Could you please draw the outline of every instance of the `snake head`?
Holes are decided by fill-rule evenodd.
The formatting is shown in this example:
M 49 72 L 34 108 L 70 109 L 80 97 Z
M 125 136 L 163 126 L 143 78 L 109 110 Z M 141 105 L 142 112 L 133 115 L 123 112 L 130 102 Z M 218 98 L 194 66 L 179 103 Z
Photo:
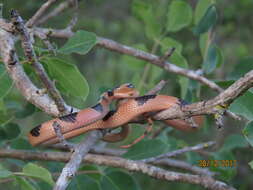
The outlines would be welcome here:
M 110 97 L 119 98 L 125 98 L 136 97 L 140 94 L 139 93 L 135 88 L 134 85 L 130 83 L 125 83 L 127 84 L 123 84 L 117 87 L 110 91 L 107 91 L 107 95 Z

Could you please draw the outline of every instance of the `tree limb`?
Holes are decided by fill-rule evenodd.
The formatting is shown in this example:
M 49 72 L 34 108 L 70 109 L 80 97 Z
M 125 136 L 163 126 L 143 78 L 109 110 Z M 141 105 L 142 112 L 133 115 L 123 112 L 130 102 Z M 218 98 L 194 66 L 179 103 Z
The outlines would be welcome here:
M 49 78 L 46 72 L 43 67 L 39 62 L 34 50 L 32 42 L 30 36 L 22 18 L 20 16 L 17 11 L 13 10 L 12 9 L 11 14 L 13 26 L 15 31 L 20 34 L 23 48 L 26 56 L 31 63 L 32 67 L 35 69 L 36 73 L 39 77 L 44 85 L 47 89 L 49 93 L 55 101 L 56 104 L 60 112 L 67 115 L 68 111 L 65 107 L 65 103 L 62 97 L 59 92 L 56 88 L 54 84 Z
M 98 40 L 97 45 L 116 52 L 128 55 L 144 60 L 164 69 L 164 70 L 180 75 L 184 76 L 191 79 L 196 80 L 214 90 L 218 92 L 224 91 L 223 90 L 223 89 L 213 82 L 204 77 L 200 75 L 196 72 L 192 70 L 188 70 L 177 66 L 169 62 L 161 62 L 161 57 L 155 55 L 150 53 L 145 52 L 141 50 L 121 44 L 115 41 L 101 37 L 97 37 Z M 35 31 L 44 33 L 52 37 L 63 38 L 69 38 L 75 34 L 70 30 L 68 28 L 59 30 L 55 29 L 39 28 L 35 28 Z
M 250 88 L 253 87 L 253 69 L 235 82 L 229 87 L 225 90 L 215 97 L 207 101 L 204 101 L 195 103 L 188 105 L 183 106 L 179 105 L 173 106 L 172 108 L 162 111 L 154 116 L 153 118 L 157 120 L 161 120 L 172 119 L 190 117 L 196 115 L 210 114 L 214 114 L 218 112 L 220 110 L 216 108 L 216 106 L 221 105 L 226 107 L 227 108 L 233 101 L 244 93 Z
M 215 142 L 213 141 L 209 141 L 211 142 L 207 142 L 196 145 L 195 146 L 187 147 L 173 151 L 153 157 L 141 160 L 142 161 L 146 163 L 150 163 L 158 160 L 162 160 L 161 159 L 175 156 L 185 153 L 185 152 L 194 151 L 210 147 L 211 146 L 215 145 Z
M 234 188 L 228 185 L 221 181 L 215 180 L 209 176 L 202 176 L 169 171 L 138 161 L 128 160 L 123 158 L 111 156 L 104 156 L 93 154 L 87 154 L 85 158 L 82 160 L 86 163 L 90 163 L 100 165 L 104 165 L 112 167 L 121 168 L 125 169 L 132 172 L 140 172 L 154 178 L 162 180 L 183 182 L 193 184 L 200 185 L 206 188 L 216 190 L 234 190 Z M 17 150 L 8 149 L 8 150 L 4 149 L 0 149 L 0 157 L 5 158 L 12 158 L 24 160 L 38 160 L 51 161 L 66 162 L 70 159 L 71 155 L 70 153 L 54 152 L 37 152 Z
M 16 86 L 22 94 L 25 99 L 33 104 L 45 112 L 50 115 L 59 116 L 59 112 L 55 103 L 47 94 L 41 92 L 42 90 L 36 87 L 28 77 L 24 71 L 22 66 L 19 62 L 18 57 L 16 54 L 14 46 L 14 36 L 2 29 L 0 29 L 0 53 L 4 64 L 10 76 L 14 82 Z
M 41 6 L 38 11 L 34 14 L 32 18 L 30 18 L 26 24 L 27 27 L 31 27 L 35 25 L 36 25 L 36 23 L 38 20 L 53 3 L 57 1 L 58 0 L 49 0 Z
M 67 8 L 69 8 L 69 7 L 74 5 L 76 0 L 66 0 L 60 4 L 54 9 L 39 20 L 37 21 L 37 25 L 40 25 L 44 23 L 51 18 L 56 16 Z
M 82 142 L 75 147 L 74 152 L 71 156 L 68 162 L 62 170 L 62 171 L 58 179 L 54 188 L 54 190 L 65 190 L 73 177 L 75 176 L 82 162 L 84 157 L 95 144 L 99 139 L 103 136 L 101 131 L 96 130 L 91 132 L 90 132 L 89 136 L 85 138 Z

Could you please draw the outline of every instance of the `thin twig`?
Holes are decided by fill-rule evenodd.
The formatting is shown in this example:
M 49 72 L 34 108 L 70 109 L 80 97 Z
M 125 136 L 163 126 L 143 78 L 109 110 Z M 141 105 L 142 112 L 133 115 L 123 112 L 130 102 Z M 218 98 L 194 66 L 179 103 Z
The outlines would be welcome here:
M 127 55 L 128 55 L 150 62 L 150 63 L 158 66 L 169 72 L 184 76 L 191 79 L 196 80 L 214 90 L 218 92 L 220 92 L 224 90 L 215 83 L 204 77 L 200 75 L 196 72 L 192 70 L 188 70 L 177 66 L 168 62 L 168 61 L 163 64 L 161 63 L 160 58 L 160 57 L 153 54 L 142 51 L 143 50 L 136 49 L 132 47 L 124 45 L 110 39 L 103 38 L 101 37 L 97 37 L 98 43 L 96 44 L 112 51 L 113 51 Z M 35 30 L 39 30 L 39 31 L 47 34 L 53 37 L 62 38 L 69 38 L 74 35 L 74 32 L 73 32 L 68 29 L 59 29 L 61 30 L 42 28 L 35 28 Z
M 49 78 L 46 72 L 43 67 L 39 62 L 34 50 L 27 28 L 25 27 L 23 19 L 19 16 L 18 12 L 14 10 L 11 11 L 12 21 L 13 25 L 16 31 L 21 35 L 22 45 L 23 48 L 26 56 L 35 70 L 40 79 L 47 89 L 49 93 L 55 101 L 58 108 L 60 112 L 64 114 L 68 113 L 68 110 L 66 110 L 64 101 L 54 84 Z
M 216 91 L 221 92 L 223 88 L 221 88 L 213 82 L 202 76 L 197 74 L 195 71 L 191 70 L 184 69 L 177 66 L 168 62 L 161 63 L 160 59 L 161 58 L 153 54 L 147 53 L 141 50 L 136 49 L 128 46 L 123 45 L 112 40 L 100 37 L 98 37 L 98 45 L 99 45 L 107 49 L 135 57 L 149 62 L 155 65 L 160 67 L 169 72 L 173 72 L 173 73 L 185 76 L 191 79 L 196 80 Z
M 37 20 L 44 14 L 53 3 L 57 1 L 58 0 L 48 0 L 47 2 L 42 5 L 39 9 L 32 17 L 33 18 L 30 18 L 26 24 L 27 27 L 31 27 L 35 25 L 36 25 Z
M 56 122 L 58 121 L 54 121 L 52 126 L 53 126 L 55 132 L 57 136 L 58 139 L 59 137 L 59 142 L 64 146 L 72 151 L 73 151 L 75 146 L 72 144 L 67 142 L 62 133 L 61 128 L 62 128 L 60 124 L 58 123 Z
M 216 143 L 213 141 L 209 141 L 211 142 L 202 143 L 191 147 L 187 147 L 177 150 L 173 151 L 163 154 L 162 154 L 158 156 L 145 159 L 141 160 L 142 161 L 146 163 L 148 163 L 156 161 L 161 159 L 170 157 L 177 156 L 184 153 L 191 151 L 199 150 L 202 149 L 207 148 L 214 145 Z
M 163 87 L 164 89 L 165 84 L 166 86 L 167 81 L 161 80 L 157 85 L 148 92 L 147 91 L 146 95 L 152 95 L 157 93 L 162 90 Z
M 70 7 L 72 4 L 72 6 L 76 3 L 73 3 L 77 0 L 67 0 L 63 2 L 62 3 L 50 12 L 39 20 L 37 21 L 37 25 L 40 25 L 44 23 L 51 18 L 56 16 L 60 13 L 64 11 L 65 9 Z
M 156 165 L 160 165 L 172 167 L 181 169 L 185 170 L 190 171 L 193 173 L 201 175 L 213 176 L 217 174 L 217 173 L 211 171 L 206 168 L 202 168 L 188 163 L 183 161 L 172 159 L 160 159 L 162 160 L 157 160 L 153 162 L 152 163 Z
M 160 57 L 160 61 L 163 65 L 165 63 L 168 58 L 172 55 L 176 48 L 172 47 L 174 48 L 169 48 L 165 53 L 164 55 Z

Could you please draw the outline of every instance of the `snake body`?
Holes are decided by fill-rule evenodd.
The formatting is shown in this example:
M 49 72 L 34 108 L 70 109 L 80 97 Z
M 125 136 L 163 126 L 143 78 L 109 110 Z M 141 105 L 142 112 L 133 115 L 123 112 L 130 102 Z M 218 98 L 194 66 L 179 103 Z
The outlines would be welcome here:
M 125 86 L 117 88 L 113 91 L 111 96 L 108 96 L 108 92 L 103 95 L 100 102 L 96 106 L 82 110 L 82 111 L 74 113 L 48 121 L 37 127 L 32 130 L 28 136 L 30 143 L 35 146 L 41 144 L 46 145 L 53 144 L 59 142 L 59 139 L 56 134 L 52 125 L 55 120 L 63 127 L 61 131 L 65 139 L 68 139 L 74 137 L 92 130 L 103 129 L 112 129 L 121 126 L 125 125 L 130 122 L 135 118 L 139 116 L 144 115 L 148 113 L 153 113 L 168 109 L 172 107 L 177 104 L 181 106 L 183 104 L 181 100 L 177 98 L 172 96 L 162 95 L 149 95 L 132 98 L 139 93 L 132 88 L 128 89 L 129 88 L 126 84 Z M 189 131 L 196 130 L 190 124 L 183 120 L 179 119 L 172 120 L 165 120 L 164 122 L 177 129 L 185 131 Z M 113 99 L 122 98 L 123 96 L 122 94 L 115 97 L 116 94 L 123 91 L 124 88 L 125 98 L 133 97 L 123 101 L 119 105 L 116 111 L 109 112 L 109 105 Z M 113 142 L 120 140 L 126 137 L 126 133 L 128 132 L 127 128 L 123 128 L 122 133 L 117 134 L 105 137 L 104 139 L 108 141 Z M 193 118 L 195 122 L 199 125 L 202 123 L 203 117 L 201 116 L 194 116 Z
M 53 126 L 54 123 L 57 122 L 57 124 L 61 126 L 61 133 L 64 134 L 75 129 L 91 124 L 98 120 L 103 118 L 109 111 L 109 105 L 113 100 L 117 99 L 126 98 L 130 98 L 138 95 L 138 91 L 135 90 L 132 84 L 127 83 L 106 92 L 101 96 L 99 103 L 92 107 L 87 108 L 80 111 L 76 112 L 57 118 L 48 121 L 32 129 L 28 135 L 29 142 L 34 146 L 38 145 L 44 142 L 57 136 Z

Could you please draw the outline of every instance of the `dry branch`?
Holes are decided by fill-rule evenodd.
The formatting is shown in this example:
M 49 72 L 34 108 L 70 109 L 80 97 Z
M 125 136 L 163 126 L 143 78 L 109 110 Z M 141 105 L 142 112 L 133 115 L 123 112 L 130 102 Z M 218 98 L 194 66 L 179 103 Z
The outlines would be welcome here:
M 100 37 L 97 37 L 98 41 L 98 45 L 107 49 L 117 52 L 135 57 L 144 60 L 164 69 L 164 70 L 180 75 L 184 76 L 191 79 L 196 80 L 214 90 L 220 93 L 223 89 L 213 82 L 202 76 L 198 74 L 198 72 L 191 70 L 184 69 L 173 64 L 169 62 L 161 62 L 161 57 L 155 55 L 150 53 L 148 53 L 138 49 L 124 45 L 112 40 Z M 69 38 L 75 34 L 69 29 L 68 28 L 60 30 L 55 29 L 39 28 L 35 28 L 35 31 L 40 33 L 44 33 L 52 37 L 63 38 Z
M 93 154 L 87 154 L 85 158 L 82 161 L 93 164 L 102 165 L 119 168 L 122 168 L 132 172 L 140 172 L 149 176 L 160 180 L 173 181 L 183 182 L 193 184 L 200 185 L 206 188 L 216 190 L 234 190 L 234 188 L 228 185 L 223 182 L 216 180 L 209 176 L 202 176 L 198 175 L 186 174 L 178 172 L 167 171 L 163 169 L 138 161 L 128 160 L 123 158 L 111 156 L 104 156 Z M 70 153 L 54 152 L 37 152 L 17 150 L 12 150 L 0 149 L 0 157 L 5 158 L 12 158 L 24 160 L 36 160 L 51 161 L 66 162 L 70 159 L 71 155 Z
M 38 59 L 35 53 L 31 39 L 27 29 L 22 18 L 20 16 L 17 11 L 13 10 L 11 12 L 12 21 L 14 30 L 20 35 L 22 43 L 21 42 L 25 54 L 34 69 L 35 69 L 36 73 L 39 77 L 51 96 L 55 101 L 60 113 L 65 114 L 69 113 L 68 112 L 68 111 L 65 107 L 65 103 L 62 97 L 59 92 L 56 88 L 54 84 L 49 78 L 46 72 L 41 64 L 40 64 Z
M 65 190 L 73 177 L 75 176 L 85 156 L 89 151 L 102 136 L 103 136 L 101 131 L 96 130 L 91 132 L 90 132 L 89 136 L 84 139 L 81 143 L 76 146 L 75 147 L 74 152 L 71 156 L 68 162 L 64 167 L 58 179 L 54 188 L 54 190 Z
M 228 107 L 233 101 L 244 93 L 250 88 L 253 87 L 253 69 L 235 82 L 229 87 L 225 90 L 215 97 L 207 101 L 204 101 L 195 103 L 181 107 L 180 105 L 175 106 L 167 110 L 165 110 L 161 112 L 154 116 L 154 119 L 159 120 L 172 119 L 181 118 L 185 118 L 190 117 L 195 115 L 212 114 L 218 113 L 220 110 L 215 107 L 219 105 L 223 106 Z
M 45 112 L 50 115 L 58 116 L 59 112 L 55 103 L 47 94 L 43 93 L 41 93 L 41 89 L 37 88 L 28 77 L 24 71 L 22 66 L 19 62 L 18 57 L 15 52 L 14 41 L 15 38 L 9 33 L 2 29 L 0 29 L 0 52 L 2 59 L 9 74 L 16 86 L 22 94 L 26 100 L 30 102 Z
M 27 27 L 31 27 L 35 25 L 36 25 L 36 23 L 38 20 L 48 9 L 55 1 L 58 1 L 56 0 L 49 0 L 45 3 L 44 3 L 34 15 L 26 24 Z
M 209 141 L 211 142 L 207 142 L 196 145 L 195 146 L 187 147 L 173 151 L 154 157 L 141 160 L 142 161 L 148 163 L 149 163 L 161 160 L 161 159 L 171 157 L 177 156 L 179 155 L 187 152 L 199 150 L 210 147 L 211 146 L 215 145 L 215 142 L 213 141 Z
M 37 21 L 37 25 L 43 24 L 44 23 L 50 19 L 51 18 L 56 16 L 65 10 L 65 9 L 75 5 L 75 1 L 78 1 L 76 0 L 67 0 L 65 1 L 60 4 L 54 9 L 43 17 Z

